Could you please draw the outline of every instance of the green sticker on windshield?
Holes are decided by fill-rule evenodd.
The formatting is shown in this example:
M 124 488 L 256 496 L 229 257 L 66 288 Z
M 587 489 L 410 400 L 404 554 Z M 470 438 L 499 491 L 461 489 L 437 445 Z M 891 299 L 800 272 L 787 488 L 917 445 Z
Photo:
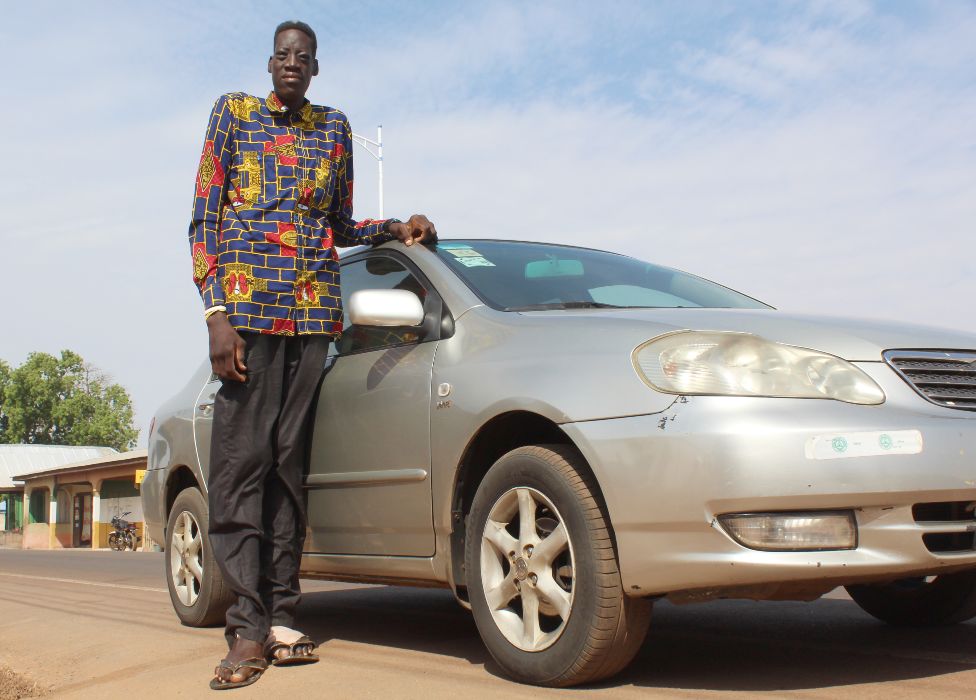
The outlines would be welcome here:
M 446 248 L 447 252 L 454 256 L 456 262 L 460 263 L 467 267 L 493 267 L 495 265 L 484 257 L 481 253 L 466 245 L 459 245 L 456 247 Z
M 493 267 L 496 265 L 483 257 L 479 255 L 478 256 L 464 257 L 460 257 L 456 259 L 458 262 L 467 267 Z
M 481 254 L 474 250 L 470 248 L 461 248 L 457 249 L 452 249 L 448 251 L 453 255 L 458 258 L 467 257 L 481 257 Z

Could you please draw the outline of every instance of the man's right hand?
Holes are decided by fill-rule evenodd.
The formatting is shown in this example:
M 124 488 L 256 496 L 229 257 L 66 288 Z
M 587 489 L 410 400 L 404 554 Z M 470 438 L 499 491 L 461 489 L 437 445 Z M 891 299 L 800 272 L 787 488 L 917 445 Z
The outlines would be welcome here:
M 244 358 L 246 343 L 231 325 L 227 317 L 226 313 L 218 311 L 210 316 L 207 320 L 209 336 L 210 358 L 213 373 L 223 380 L 242 382 L 246 381 Z

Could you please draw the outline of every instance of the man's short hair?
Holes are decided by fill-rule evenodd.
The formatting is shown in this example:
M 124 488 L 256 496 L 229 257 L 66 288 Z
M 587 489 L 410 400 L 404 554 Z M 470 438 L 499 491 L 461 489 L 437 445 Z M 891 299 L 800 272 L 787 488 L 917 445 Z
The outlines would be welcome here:
M 284 31 L 294 29 L 298 30 L 306 34 L 311 39 L 313 58 L 317 52 L 317 39 L 314 31 L 307 23 L 295 20 L 281 22 L 275 29 L 274 37 L 275 43 L 279 34 Z

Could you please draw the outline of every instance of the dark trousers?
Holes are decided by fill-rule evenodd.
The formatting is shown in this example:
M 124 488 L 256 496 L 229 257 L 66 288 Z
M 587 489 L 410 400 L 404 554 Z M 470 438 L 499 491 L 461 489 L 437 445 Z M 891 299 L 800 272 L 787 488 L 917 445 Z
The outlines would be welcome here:
M 210 539 L 217 565 L 237 599 L 226 614 L 226 638 L 231 646 L 237 636 L 262 643 L 273 625 L 292 627 L 300 595 L 298 574 L 305 534 L 305 515 L 302 488 L 305 464 L 308 417 L 323 371 L 330 341 L 329 336 L 281 336 L 243 333 L 247 382 L 225 381 L 215 396 L 209 481 Z

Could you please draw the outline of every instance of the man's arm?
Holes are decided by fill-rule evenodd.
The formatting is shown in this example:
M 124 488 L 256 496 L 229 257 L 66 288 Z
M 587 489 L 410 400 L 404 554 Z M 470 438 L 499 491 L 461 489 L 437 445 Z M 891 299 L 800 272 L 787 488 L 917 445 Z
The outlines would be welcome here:
M 211 113 L 196 177 L 191 221 L 188 233 L 193 259 L 193 278 L 198 287 L 206 310 L 223 304 L 224 297 L 216 276 L 217 249 L 219 237 L 221 207 L 225 200 L 229 170 L 231 163 L 234 118 L 228 107 L 226 96 L 221 96 L 216 102 Z
M 213 372 L 223 379 L 244 381 L 244 342 L 231 326 L 223 309 L 224 297 L 217 275 L 217 258 L 222 208 L 225 202 L 232 156 L 235 121 L 227 103 L 227 96 L 221 96 L 216 102 L 210 116 L 196 179 L 191 222 L 188 233 L 193 261 L 193 277 L 203 300 L 210 341 L 210 356 Z
M 333 233 L 333 239 L 338 246 L 343 247 L 372 244 L 399 239 L 407 245 L 412 245 L 415 241 L 423 242 L 436 240 L 436 230 L 431 222 L 423 215 L 414 215 L 406 222 L 379 220 L 365 220 L 357 223 L 353 218 L 353 145 L 351 128 L 347 120 L 343 117 L 339 144 L 343 149 L 338 166 L 336 194 L 333 198 L 328 215 L 328 219 Z

